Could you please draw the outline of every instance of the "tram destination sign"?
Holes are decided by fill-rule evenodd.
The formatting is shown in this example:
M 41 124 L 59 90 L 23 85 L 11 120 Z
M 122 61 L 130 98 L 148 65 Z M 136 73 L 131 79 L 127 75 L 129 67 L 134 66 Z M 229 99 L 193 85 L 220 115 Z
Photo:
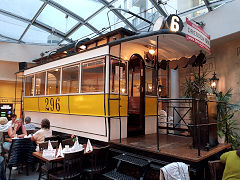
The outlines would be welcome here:
M 160 16 L 156 21 L 153 27 L 153 31 L 156 31 L 160 29 L 167 29 L 173 32 L 178 32 L 182 31 L 183 27 L 183 23 L 181 19 L 178 15 L 174 14 L 169 15 L 167 18 L 164 19 L 164 17 Z
M 187 29 L 186 30 L 186 40 L 189 40 L 194 42 L 200 46 L 200 47 L 206 49 L 209 53 L 210 51 L 210 35 L 209 35 L 199 26 L 192 22 L 186 18 Z

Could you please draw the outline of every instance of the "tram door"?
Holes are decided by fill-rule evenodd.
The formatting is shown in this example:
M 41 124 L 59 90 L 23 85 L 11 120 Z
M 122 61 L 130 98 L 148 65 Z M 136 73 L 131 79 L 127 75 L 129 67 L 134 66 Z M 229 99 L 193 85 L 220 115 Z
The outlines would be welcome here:
M 142 58 L 138 55 L 132 55 L 129 61 L 129 89 L 128 110 L 128 137 L 130 136 L 134 136 L 142 134 L 146 133 L 145 132 L 144 105 L 144 87 L 145 81 L 144 77 L 145 77 L 144 67 L 144 63 Z

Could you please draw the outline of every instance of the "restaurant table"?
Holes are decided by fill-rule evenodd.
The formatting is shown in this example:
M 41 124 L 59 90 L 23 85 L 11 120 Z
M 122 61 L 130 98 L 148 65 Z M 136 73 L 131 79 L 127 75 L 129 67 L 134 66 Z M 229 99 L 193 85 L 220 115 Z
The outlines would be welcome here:
M 39 159 L 45 162 L 51 162 L 55 163 L 56 162 L 63 161 L 64 159 L 64 157 L 56 157 L 42 156 L 43 155 L 43 151 L 39 151 L 37 152 L 33 152 L 33 156 L 34 156 Z M 83 147 L 84 149 L 84 154 L 88 154 L 92 152 L 87 152 L 85 151 L 86 149 L 86 144 L 84 144 Z M 93 146 L 93 150 L 96 149 L 98 149 L 98 147 Z

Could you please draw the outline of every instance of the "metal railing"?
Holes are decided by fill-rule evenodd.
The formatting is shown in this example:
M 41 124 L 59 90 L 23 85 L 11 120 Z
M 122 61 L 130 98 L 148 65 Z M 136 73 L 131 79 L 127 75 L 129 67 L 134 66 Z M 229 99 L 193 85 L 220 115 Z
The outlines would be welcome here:
M 161 103 L 162 110 L 157 112 L 157 149 L 159 152 L 159 141 L 160 141 L 159 137 L 160 133 L 165 134 L 172 134 L 180 136 L 185 136 L 192 137 L 192 145 L 198 149 L 198 156 L 201 157 L 201 149 L 203 148 L 201 144 L 203 142 L 201 138 L 201 132 L 206 126 L 209 130 L 210 127 L 215 127 L 214 132 L 217 131 L 217 125 L 218 123 L 216 119 L 212 119 L 213 117 L 209 118 L 208 103 L 220 103 L 216 101 L 210 101 L 205 99 L 187 98 L 175 98 L 177 99 L 169 98 L 158 98 L 157 101 L 158 104 Z M 207 144 L 205 148 L 210 148 L 209 143 L 209 137 Z M 214 122 L 209 122 L 210 118 L 212 121 Z M 216 136 L 217 139 L 217 133 Z

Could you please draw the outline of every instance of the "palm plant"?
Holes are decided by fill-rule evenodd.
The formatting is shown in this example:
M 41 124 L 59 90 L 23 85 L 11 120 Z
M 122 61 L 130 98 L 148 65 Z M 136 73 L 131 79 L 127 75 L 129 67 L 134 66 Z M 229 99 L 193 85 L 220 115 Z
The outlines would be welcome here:
M 185 88 L 185 92 L 184 93 L 185 97 L 190 98 L 194 95 L 192 94 L 198 93 L 203 90 L 207 92 L 208 92 L 207 84 L 208 80 L 206 77 L 208 73 L 204 72 L 203 73 L 199 75 L 200 74 L 195 73 L 193 76 L 193 80 L 189 79 L 186 78 L 186 82 L 184 84 Z
M 236 132 L 240 130 L 240 129 L 236 127 L 239 125 L 235 122 L 237 121 L 233 119 L 235 112 L 240 110 L 240 104 L 232 104 L 230 103 L 232 89 L 230 88 L 225 94 L 217 91 L 215 92 L 218 104 L 217 105 L 217 110 L 218 134 L 221 139 L 225 134 L 228 142 L 232 143 L 233 147 L 233 148 L 237 148 L 240 142 L 240 137 Z M 190 79 L 186 79 L 186 82 L 184 83 L 185 89 L 185 97 L 192 98 L 193 94 L 197 93 L 201 91 L 210 92 L 212 93 L 208 85 L 208 79 L 206 78 L 207 74 L 208 73 L 204 72 L 200 75 L 198 74 L 194 74 L 192 82 Z
M 230 100 L 232 96 L 231 91 L 232 93 L 232 89 L 230 89 L 224 94 L 221 92 L 216 92 L 217 102 L 218 100 L 217 109 L 217 113 L 218 129 L 218 133 L 219 137 L 223 137 L 225 134 L 228 142 L 232 143 L 233 147 L 233 148 L 237 148 L 239 144 L 239 141 L 240 137 L 236 132 L 240 129 L 236 127 L 239 125 L 235 122 L 237 121 L 233 119 L 234 115 L 235 112 L 240 110 L 240 105 L 238 104 L 232 104 L 231 105 Z

